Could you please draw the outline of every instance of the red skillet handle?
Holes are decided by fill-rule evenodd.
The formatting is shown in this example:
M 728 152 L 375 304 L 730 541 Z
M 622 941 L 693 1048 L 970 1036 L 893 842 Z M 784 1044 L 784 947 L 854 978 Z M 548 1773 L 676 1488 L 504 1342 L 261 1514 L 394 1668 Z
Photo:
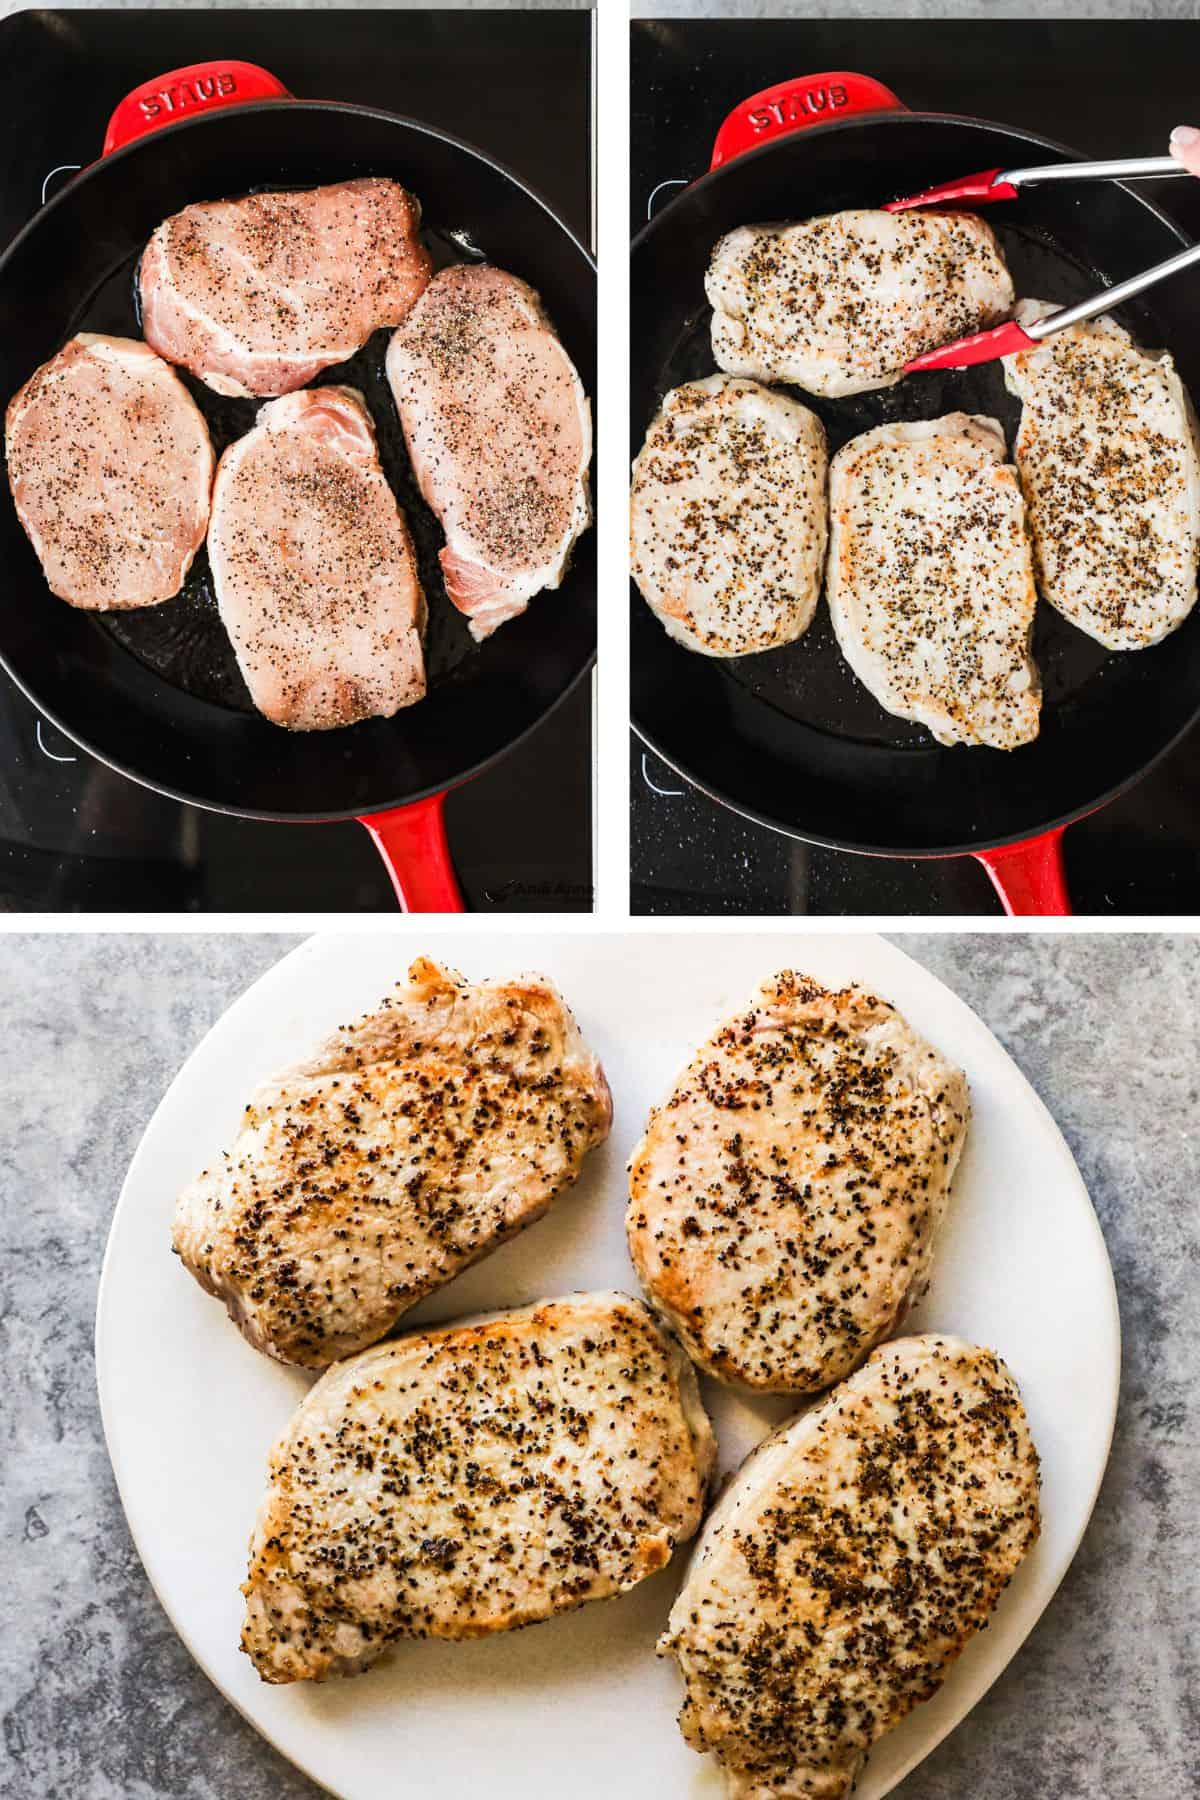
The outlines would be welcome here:
M 987 872 L 1008 916 L 1071 916 L 1073 911 L 1066 886 L 1062 850 L 1063 826 L 1036 838 L 998 849 L 973 853 Z
M 109 120 L 102 151 L 103 156 L 185 115 L 266 99 L 286 99 L 292 96 L 278 79 L 257 65 L 239 61 L 211 61 L 183 67 L 144 82 L 121 101 Z
M 443 818 L 445 794 L 441 793 L 401 808 L 361 817 L 359 821 L 368 830 L 389 872 L 401 909 L 406 912 L 440 913 L 465 911 L 465 905 L 453 871 Z
M 766 141 L 839 118 L 861 113 L 909 110 L 888 88 L 874 79 L 851 72 L 841 71 L 802 77 L 775 85 L 751 96 L 728 115 L 717 134 L 710 164 L 713 169 Z

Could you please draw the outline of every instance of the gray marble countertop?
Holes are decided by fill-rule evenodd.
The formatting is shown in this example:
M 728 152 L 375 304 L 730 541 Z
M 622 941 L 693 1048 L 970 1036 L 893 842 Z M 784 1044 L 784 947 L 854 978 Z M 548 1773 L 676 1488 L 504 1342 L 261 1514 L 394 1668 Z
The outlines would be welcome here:
M 97 1278 L 111 1211 L 127 1164 L 151 1111 L 182 1059 L 230 1001 L 298 939 L 268 935 L 102 936 L 0 935 L 0 1163 L 3 1563 L 0 1574 L 1 1795 L 43 1800 L 294 1800 L 318 1791 L 254 1734 L 193 1664 L 156 1603 L 127 1532 L 105 1454 L 95 1394 L 92 1339 Z M 1123 1389 L 1113 1457 L 1090 1531 L 1059 1595 L 1013 1664 L 964 1723 L 897 1791 L 904 1800 L 1133 1800 L 1200 1793 L 1200 1719 L 1195 1622 L 1200 1615 L 1200 1430 L 1196 1394 L 1200 1365 L 1200 1101 L 1200 943 L 1192 938 L 910 934 L 895 939 L 960 993 L 999 1035 L 1051 1109 L 1081 1163 L 1116 1269 L 1124 1329 Z

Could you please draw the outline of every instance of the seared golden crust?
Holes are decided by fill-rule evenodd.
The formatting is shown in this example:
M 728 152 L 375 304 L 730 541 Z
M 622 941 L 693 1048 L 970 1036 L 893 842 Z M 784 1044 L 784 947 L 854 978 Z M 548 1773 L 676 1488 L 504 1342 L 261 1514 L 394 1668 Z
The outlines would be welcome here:
M 1037 597 L 1024 502 L 998 420 L 952 412 L 940 418 L 880 425 L 843 444 L 830 467 L 830 547 L 827 574 L 828 609 L 839 644 L 853 671 L 887 711 L 926 726 L 937 741 L 1011 750 L 1036 738 L 1040 724 L 1041 680 L 1031 649 Z
M 480 1322 L 398 1339 L 330 1369 L 309 1394 L 271 1454 L 269 1485 L 253 1535 L 242 1645 L 267 1681 L 317 1680 L 365 1669 L 397 1638 L 469 1638 L 528 1624 L 630 1588 L 661 1567 L 697 1527 L 715 1448 L 691 1366 L 639 1301 L 607 1292 L 552 1301 Z
M 1006 386 L 1023 401 L 1014 454 L 1027 504 L 1042 598 L 1103 645 L 1117 651 L 1137 650 L 1157 642 L 1180 625 L 1195 605 L 1200 554 L 1200 456 L 1192 406 L 1169 354 L 1144 352 L 1114 318 L 1101 317 L 1058 332 L 1031 349 L 1004 360 Z M 1026 325 L 1056 309 L 1048 302 L 1022 301 L 1015 314 Z
M 1016 1383 L 994 1352 L 933 1334 L 886 1344 L 815 1409 L 784 1426 L 750 1457 L 710 1516 L 658 1650 L 676 1656 L 687 1687 L 680 1726 L 691 1747 L 716 1755 L 738 1800 L 844 1800 L 873 1744 L 940 1686 L 955 1658 L 984 1624 L 1040 1530 L 1038 1461 Z
M 746 379 L 717 375 L 673 389 L 665 396 L 634 465 L 631 492 L 631 570 L 641 592 L 668 632 L 689 649 L 713 656 L 737 656 L 772 648 L 799 638 L 812 621 L 822 583 L 827 535 L 827 455 L 824 429 L 815 414 L 783 394 Z
M 927 1282 L 935 1236 L 964 1139 L 969 1108 L 965 1077 L 908 1026 L 891 1005 L 854 987 L 834 994 L 806 977 L 787 972 L 763 984 L 748 1011 L 724 1025 L 693 1059 L 663 1106 L 655 1110 L 631 1162 L 627 1227 L 631 1255 L 646 1290 L 700 1366 L 723 1380 L 770 1391 L 817 1392 L 851 1371 L 905 1316 Z
M 796 223 L 747 225 L 730 232 L 715 245 L 706 279 L 706 293 L 713 308 L 712 341 L 714 360 L 725 371 L 764 380 L 793 382 L 815 394 L 839 397 L 890 386 L 902 380 L 904 365 L 920 353 L 1001 320 L 1013 305 L 1013 285 L 990 227 L 977 214 L 912 210 L 898 213 L 853 208 Z
M 319 1369 L 378 1340 L 420 1299 L 536 1219 L 577 1176 L 583 1156 L 609 1132 L 612 1104 L 602 1071 L 553 986 L 535 977 L 473 986 L 422 957 L 411 966 L 408 984 L 355 1026 L 344 1029 L 306 1061 L 262 1087 L 247 1106 L 238 1138 L 223 1160 L 180 1194 L 175 1217 L 173 1245 L 202 1286 L 221 1298 L 251 1343 L 281 1360 Z

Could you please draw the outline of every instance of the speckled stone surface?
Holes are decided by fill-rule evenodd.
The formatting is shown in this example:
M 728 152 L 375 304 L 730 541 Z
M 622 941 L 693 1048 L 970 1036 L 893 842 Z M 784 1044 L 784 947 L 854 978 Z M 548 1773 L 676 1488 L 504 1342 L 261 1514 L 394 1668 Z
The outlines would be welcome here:
M 0 1271 L 2 1562 L 0 1569 L 0 1794 L 31 1800 L 295 1800 L 318 1793 L 244 1724 L 195 1667 L 158 1607 L 129 1539 L 103 1445 L 94 1387 L 92 1333 L 98 1271 L 116 1193 L 147 1118 L 181 1061 L 229 1002 L 298 939 L 280 936 L 20 936 L 0 936 Z M 1200 1369 L 1200 941 L 1186 938 L 912 934 L 895 940 L 963 995 L 1003 1040 L 1059 1121 L 1087 1180 L 1115 1266 L 1124 1326 L 1124 1381 L 1114 1454 L 1091 1529 L 1058 1597 L 1010 1669 L 958 1730 L 896 1792 L 908 1800 L 1180 1800 L 1200 1792 L 1200 1719 L 1195 1622 L 1200 1615 L 1200 1433 L 1195 1392 Z

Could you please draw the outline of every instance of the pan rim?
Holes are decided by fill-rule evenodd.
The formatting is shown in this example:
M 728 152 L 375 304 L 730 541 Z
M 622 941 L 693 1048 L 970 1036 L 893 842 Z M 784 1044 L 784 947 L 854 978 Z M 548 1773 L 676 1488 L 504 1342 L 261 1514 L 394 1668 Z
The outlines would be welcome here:
M 713 168 L 708 169 L 673 196 L 641 226 L 631 241 L 631 259 L 665 218 L 705 184 L 715 184 L 729 170 L 766 157 L 796 143 L 856 130 L 867 124 L 900 127 L 913 124 L 960 125 L 983 130 L 1058 153 L 1070 161 L 1087 160 L 1086 154 L 1056 139 L 998 121 L 968 115 L 942 112 L 919 112 L 906 109 L 898 112 L 883 110 L 809 126 L 785 136 L 773 138 Z M 1193 242 L 1180 225 L 1130 182 L 1113 181 L 1113 185 L 1142 205 L 1185 246 Z
M 125 160 L 149 152 L 160 139 L 217 126 L 222 119 L 287 110 L 351 116 L 402 127 L 418 135 L 442 143 L 488 167 L 526 196 L 579 254 L 595 281 L 597 270 L 596 258 L 547 199 L 504 161 L 455 134 L 405 114 L 357 103 L 289 97 L 221 108 L 174 121 L 133 140 L 83 168 L 31 216 L 0 254 L 0 282 L 4 279 L 10 263 L 47 217 L 77 194 L 82 185 Z M 595 667 L 598 649 L 594 641 L 587 655 L 550 703 L 517 733 L 445 782 L 430 783 L 390 798 L 374 798 L 358 806 L 331 810 L 287 811 L 229 803 L 206 798 L 127 766 L 123 760 L 104 753 L 34 694 L 0 648 L 0 668 L 37 713 L 90 758 L 148 791 L 210 813 L 262 822 L 308 824 L 355 821 L 416 804 L 466 784 L 503 760 L 557 712 Z
M 886 847 L 799 829 L 726 794 L 718 784 L 702 781 L 663 750 L 652 728 L 645 724 L 631 694 L 630 725 L 637 740 L 652 751 L 672 772 L 715 803 L 790 840 L 862 856 L 929 861 L 977 854 L 1030 842 L 1064 829 L 1111 803 L 1144 779 L 1195 728 L 1200 717 L 1200 694 L 1190 717 L 1152 756 L 1107 790 L 1063 814 L 1018 832 L 932 848 Z M 1085 154 L 1058 140 L 997 121 L 944 112 L 881 111 L 828 122 L 767 141 L 702 174 L 672 197 L 638 231 L 631 242 L 630 265 L 664 219 L 706 183 L 715 183 L 727 170 L 766 156 L 800 140 L 834 135 L 876 124 L 966 125 L 1057 153 L 1070 160 L 1086 160 Z M 1186 231 L 1148 197 L 1126 181 L 1112 183 L 1140 205 L 1184 247 L 1192 243 Z M 631 601 L 646 605 L 630 576 Z
M 130 141 L 82 168 L 33 214 L 0 253 L 0 280 L 5 274 L 7 264 L 37 227 L 86 183 L 111 168 L 150 149 L 163 139 L 219 125 L 224 119 L 299 110 L 316 113 L 347 114 L 405 128 L 455 148 L 497 171 L 534 202 L 582 255 L 594 275 L 598 271 L 595 257 L 547 199 L 504 161 L 466 139 L 405 114 L 351 102 L 310 100 L 291 97 L 220 108 L 171 122 Z
M 209 813 L 261 822 L 305 824 L 333 823 L 367 819 L 455 791 L 505 758 L 553 716 L 595 667 L 596 655 L 594 648 L 585 663 L 578 669 L 545 710 L 499 748 L 445 782 L 434 782 L 389 800 L 372 800 L 355 807 L 327 810 L 282 812 L 266 808 L 252 808 L 202 798 L 137 772 L 111 756 L 105 755 L 47 706 L 38 701 L 0 653 L 0 667 L 38 714 L 90 758 L 143 788 L 174 801 Z
M 1122 781 L 1085 803 L 1036 826 L 1005 835 L 931 848 L 879 846 L 798 829 L 724 794 L 717 785 L 702 781 L 679 765 L 654 738 L 648 729 L 631 718 L 631 729 L 641 744 L 653 752 L 673 773 L 717 804 L 792 841 L 867 857 L 921 861 L 977 855 L 1034 842 L 1065 829 L 1109 805 L 1140 782 L 1195 728 L 1195 719 L 1190 720 L 1155 755 Z

